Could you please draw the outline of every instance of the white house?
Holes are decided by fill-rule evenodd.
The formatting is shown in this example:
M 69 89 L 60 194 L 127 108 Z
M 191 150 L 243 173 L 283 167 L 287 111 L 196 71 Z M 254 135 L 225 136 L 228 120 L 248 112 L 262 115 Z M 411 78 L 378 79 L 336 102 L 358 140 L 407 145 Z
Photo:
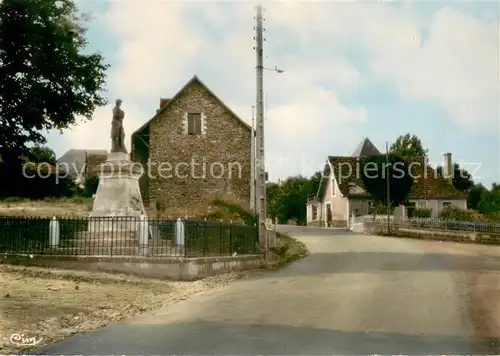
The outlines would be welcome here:
M 361 158 L 381 154 L 367 137 L 357 148 L 352 156 L 331 156 L 327 157 L 324 168 L 324 176 L 315 197 L 307 202 L 307 225 L 325 226 L 348 227 L 349 217 L 353 214 L 357 216 L 369 214 L 373 203 L 370 194 L 365 191 L 362 177 Z M 435 169 L 427 165 L 424 156 L 404 157 L 407 162 L 411 163 L 412 173 L 415 179 L 408 197 L 409 205 L 406 209 L 429 209 L 435 218 L 446 207 L 453 206 L 463 209 L 467 209 L 467 196 L 453 187 L 451 179 L 445 179 L 437 175 Z M 444 158 L 443 173 L 444 177 L 451 177 L 453 173 L 453 165 L 450 153 L 445 153 Z

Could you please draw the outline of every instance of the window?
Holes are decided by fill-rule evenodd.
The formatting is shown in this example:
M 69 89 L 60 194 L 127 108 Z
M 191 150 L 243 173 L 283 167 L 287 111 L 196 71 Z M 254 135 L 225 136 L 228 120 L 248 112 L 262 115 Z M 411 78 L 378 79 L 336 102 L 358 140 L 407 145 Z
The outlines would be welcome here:
M 451 207 L 451 202 L 443 202 L 443 208 L 446 208 Z
M 369 215 L 373 214 L 375 210 L 375 206 L 373 201 L 368 201 L 368 213 Z
M 316 221 L 318 216 L 318 207 L 315 205 L 313 205 L 312 208 L 312 221 Z
M 191 135 L 199 135 L 202 133 L 201 122 L 201 113 L 188 113 L 188 134 Z

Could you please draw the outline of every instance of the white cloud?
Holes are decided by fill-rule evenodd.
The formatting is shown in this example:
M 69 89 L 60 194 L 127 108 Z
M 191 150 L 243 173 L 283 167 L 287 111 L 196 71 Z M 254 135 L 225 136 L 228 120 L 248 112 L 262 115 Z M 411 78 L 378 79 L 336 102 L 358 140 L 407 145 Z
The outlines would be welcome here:
M 410 99 L 431 100 L 438 104 L 450 114 L 452 120 L 468 129 L 488 130 L 491 126 L 499 123 L 499 86 L 498 59 L 499 53 L 498 24 L 487 24 L 446 6 L 434 14 L 430 25 L 428 37 L 424 42 L 419 27 L 400 26 L 396 35 L 390 36 L 387 29 L 387 40 L 377 42 L 372 49 L 374 71 L 380 76 L 392 81 L 404 97 Z
M 455 10 L 444 8 L 435 14 L 429 26 L 429 37 L 423 42 L 421 32 L 426 23 L 421 21 L 407 8 L 399 8 L 390 4 L 312 3 L 285 2 L 266 5 L 266 54 L 266 66 L 272 67 L 276 64 L 286 71 L 282 74 L 266 72 L 265 83 L 269 107 L 266 125 L 268 157 L 279 157 L 280 162 L 290 161 L 284 155 L 295 157 L 300 153 L 307 162 L 317 158 L 320 167 L 326 154 L 349 154 L 361 138 L 357 133 L 362 124 L 370 117 L 360 102 L 354 107 L 343 103 L 341 94 L 367 86 L 374 80 L 386 82 L 396 88 L 404 98 L 431 100 L 449 112 L 451 118 L 460 124 L 486 127 L 494 121 L 498 99 L 498 82 L 495 62 L 498 56 L 497 31 L 493 25 L 483 23 Z M 125 125 L 127 136 L 153 115 L 157 107 L 159 98 L 173 95 L 195 73 L 238 114 L 250 123 L 251 108 L 255 101 L 255 60 L 252 4 L 141 2 L 111 2 L 107 13 L 99 18 L 120 41 L 108 79 L 110 102 L 119 97 L 123 99 L 126 114 Z M 112 105 L 96 111 L 94 122 L 81 126 L 66 135 L 75 147 L 109 148 L 109 132 Z M 291 159 L 292 164 L 283 164 L 279 172 L 270 172 L 273 178 L 301 172 L 296 159 Z M 369 72 L 363 72 L 349 60 L 352 53 L 366 56 Z

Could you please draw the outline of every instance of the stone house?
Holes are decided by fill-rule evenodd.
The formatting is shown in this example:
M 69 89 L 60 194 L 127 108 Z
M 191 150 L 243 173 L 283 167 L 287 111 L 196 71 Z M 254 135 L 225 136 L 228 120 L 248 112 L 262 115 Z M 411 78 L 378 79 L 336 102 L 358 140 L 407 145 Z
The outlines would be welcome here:
M 147 172 L 140 179 L 141 193 L 146 206 L 160 208 L 166 212 L 191 214 L 196 211 L 207 198 L 216 197 L 229 197 L 241 203 L 247 208 L 250 204 L 251 140 L 251 127 L 239 117 L 195 75 L 181 90 L 170 99 L 161 98 L 159 107 L 154 116 L 132 134 L 131 157 L 133 161 L 140 162 Z
M 106 161 L 108 152 L 106 150 L 76 149 L 70 149 L 57 159 L 57 164 L 59 168 L 67 173 L 71 177 L 72 177 L 77 184 L 84 184 L 87 179 L 96 175 L 95 169 L 102 163 Z
M 317 194 L 307 202 L 307 225 L 325 226 L 348 227 L 349 217 L 353 215 L 358 216 L 370 215 L 374 203 L 369 193 L 365 191 L 361 173 L 360 162 L 363 157 L 381 154 L 369 139 L 364 139 L 351 156 L 328 156 L 325 164 L 322 179 Z M 407 215 L 411 215 L 412 209 L 430 209 L 433 217 L 437 217 L 444 208 L 452 206 L 462 209 L 467 209 L 467 196 L 453 187 L 451 180 L 438 176 L 435 169 L 427 165 L 424 157 L 404 157 L 405 161 L 411 164 L 411 171 L 415 178 L 412 187 L 408 196 Z M 443 175 L 451 178 L 453 167 L 451 154 L 447 152 L 444 156 Z

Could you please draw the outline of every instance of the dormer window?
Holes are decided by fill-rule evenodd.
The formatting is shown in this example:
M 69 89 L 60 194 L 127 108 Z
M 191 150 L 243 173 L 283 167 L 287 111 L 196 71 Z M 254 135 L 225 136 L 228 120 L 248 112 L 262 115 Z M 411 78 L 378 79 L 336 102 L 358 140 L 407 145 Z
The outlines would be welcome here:
M 190 135 L 201 135 L 202 133 L 202 117 L 201 113 L 188 113 L 187 119 L 188 123 L 188 132 L 186 132 Z

